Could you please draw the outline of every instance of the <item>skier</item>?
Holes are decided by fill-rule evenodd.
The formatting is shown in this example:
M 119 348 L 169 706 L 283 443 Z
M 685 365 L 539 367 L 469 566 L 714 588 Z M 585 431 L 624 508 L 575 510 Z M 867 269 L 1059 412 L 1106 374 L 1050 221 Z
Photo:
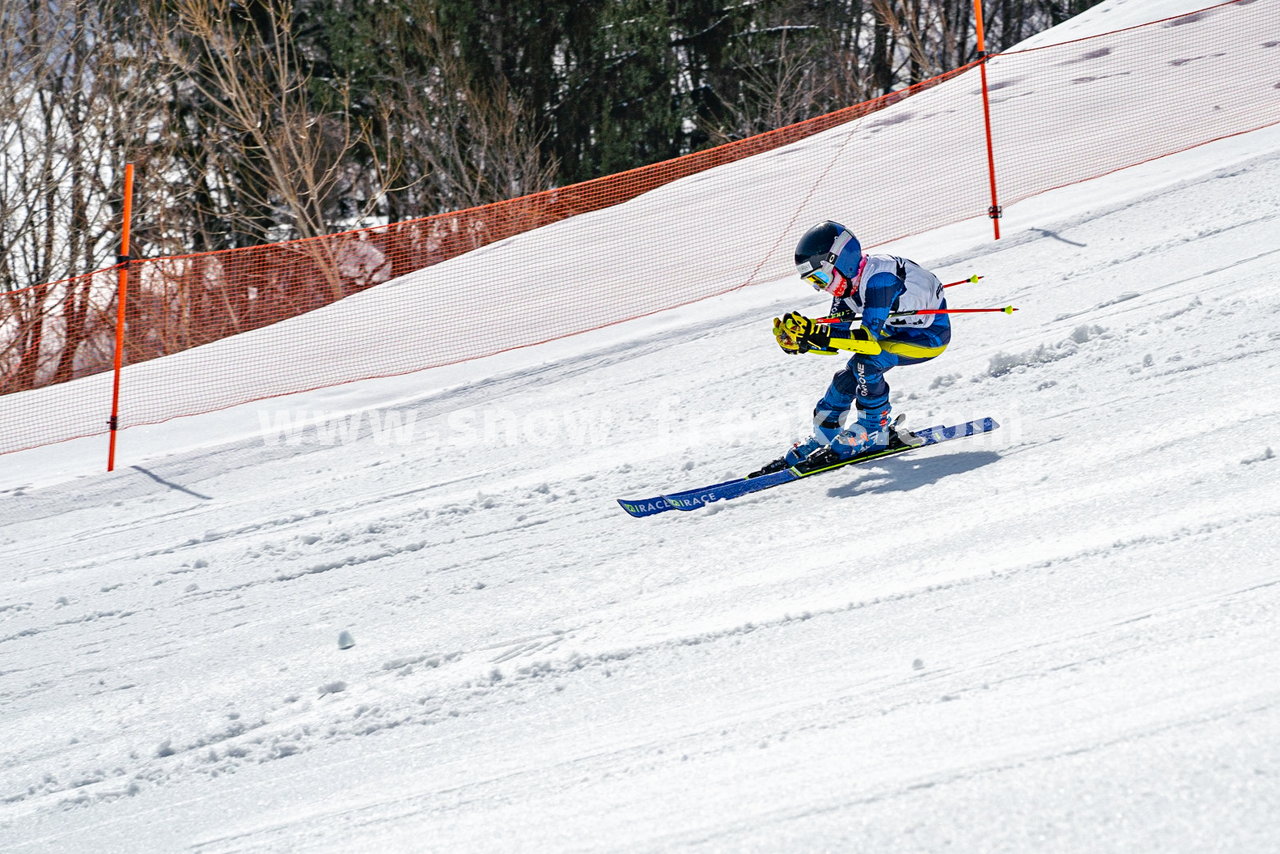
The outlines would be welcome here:
M 831 317 L 847 319 L 834 323 L 820 323 L 795 311 L 773 320 L 774 335 L 785 354 L 851 352 L 847 366 L 836 373 L 814 412 L 814 435 L 794 445 L 785 455 L 752 475 L 765 474 L 792 466 L 813 470 L 899 443 L 915 445 L 911 433 L 896 431 L 890 421 L 889 387 L 883 375 L 894 366 L 921 363 L 942 354 L 950 340 L 950 324 L 946 314 L 915 314 L 923 310 L 946 309 L 943 285 L 933 273 L 910 260 L 890 255 L 865 255 L 853 232 L 836 222 L 825 221 L 807 230 L 796 247 L 795 262 L 799 275 L 815 289 L 832 295 Z M 856 402 L 857 418 L 844 418 Z

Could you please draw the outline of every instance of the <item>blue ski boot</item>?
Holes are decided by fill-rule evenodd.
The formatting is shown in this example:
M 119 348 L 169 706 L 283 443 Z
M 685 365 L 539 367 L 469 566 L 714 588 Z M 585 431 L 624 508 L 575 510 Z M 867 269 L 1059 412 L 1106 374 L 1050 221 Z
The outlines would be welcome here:
M 890 406 L 886 405 L 869 410 L 859 409 L 857 422 L 834 438 L 830 446 L 838 459 L 845 460 L 866 452 L 883 448 L 889 446 L 891 433 Z
M 750 478 L 773 473 L 799 464 L 816 452 L 827 448 L 842 432 L 840 418 L 843 412 L 833 411 L 829 412 L 815 411 L 814 418 L 814 433 L 806 439 L 796 443 L 782 457 L 767 464 L 760 469 L 747 475 Z
M 872 410 L 858 410 L 858 419 L 856 423 L 833 438 L 829 446 L 820 448 L 811 453 L 802 463 L 796 464 L 798 470 L 810 471 L 823 468 L 852 459 L 860 455 L 888 447 L 896 426 L 889 423 L 890 406 L 886 405 Z

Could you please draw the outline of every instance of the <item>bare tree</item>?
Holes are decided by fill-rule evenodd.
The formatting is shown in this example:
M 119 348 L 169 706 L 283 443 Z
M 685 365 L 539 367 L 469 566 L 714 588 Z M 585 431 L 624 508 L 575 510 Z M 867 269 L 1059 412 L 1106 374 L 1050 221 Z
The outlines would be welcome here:
M 414 23 L 404 31 L 402 50 L 417 56 L 424 71 L 404 70 L 378 101 L 386 119 L 388 148 L 408 180 L 402 193 L 416 200 L 418 215 L 471 207 L 538 192 L 553 186 L 557 165 L 542 155 L 542 137 L 530 112 L 503 80 L 486 87 L 474 81 L 440 28 L 434 0 L 412 0 L 407 18 Z
M 723 115 L 714 123 L 703 121 L 702 125 L 714 144 L 719 144 L 788 125 L 819 114 L 822 106 L 830 101 L 834 80 L 824 73 L 822 43 L 801 37 L 817 27 L 785 23 L 754 33 L 743 55 L 737 90 L 723 101 Z
M 206 134 L 202 144 L 230 145 L 235 157 L 251 164 L 256 180 L 244 182 L 260 210 L 275 210 L 289 218 L 295 236 L 306 237 L 328 233 L 333 198 L 350 180 L 348 156 L 367 142 L 368 127 L 352 115 L 348 91 L 339 91 L 339 108 L 323 114 L 314 110 L 307 90 L 310 83 L 303 59 L 297 55 L 292 29 L 293 0 L 263 0 L 245 5 L 232 0 L 174 0 L 149 7 L 148 20 L 160 35 L 165 54 L 181 74 L 180 88 L 193 88 L 204 111 L 193 130 Z
M 110 331 L 103 319 L 110 296 L 83 274 L 112 264 L 120 222 L 118 176 L 132 138 L 148 123 L 146 88 L 139 86 L 139 56 L 112 39 L 124 3 L 108 0 L 49 4 L 32 0 L 0 0 L 0 126 L 0 290 L 5 291 L 0 310 L 0 383 L 10 391 L 65 380 L 93 369 L 98 355 L 95 339 Z

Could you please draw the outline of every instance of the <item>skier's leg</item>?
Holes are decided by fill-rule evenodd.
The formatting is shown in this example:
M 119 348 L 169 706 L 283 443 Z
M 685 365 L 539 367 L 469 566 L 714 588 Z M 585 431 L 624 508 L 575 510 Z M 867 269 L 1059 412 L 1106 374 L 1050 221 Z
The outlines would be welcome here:
M 949 324 L 935 324 L 936 329 L 908 330 L 882 342 L 885 351 L 875 356 L 858 355 L 851 360 L 848 367 L 835 374 L 826 392 L 815 408 L 813 435 L 792 447 L 783 458 L 765 467 L 764 472 L 796 464 L 819 448 L 829 447 L 842 456 L 848 456 L 877 444 L 882 445 L 889 441 L 889 387 L 884 378 L 885 371 L 899 364 L 914 364 L 929 360 L 944 351 L 950 338 Z M 856 402 L 859 419 L 846 429 L 842 428 L 841 420 Z
M 837 372 L 834 376 L 823 398 L 818 401 L 813 413 L 813 433 L 809 438 L 795 444 L 782 459 L 787 465 L 794 465 L 819 448 L 829 446 L 843 428 L 841 421 L 853 404 L 857 385 L 852 360 L 850 366 Z
M 891 422 L 889 398 L 890 388 L 883 375 L 894 366 L 919 364 L 934 358 L 945 350 L 950 340 L 950 323 L 939 323 L 933 328 L 905 330 L 882 342 L 883 351 L 875 356 L 858 355 L 854 367 L 857 378 L 855 399 L 858 411 L 857 426 L 851 426 L 848 437 L 840 437 L 843 443 L 854 449 L 852 454 L 889 443 Z M 843 448 L 836 448 L 843 453 L 851 453 Z
M 890 388 L 883 374 L 899 363 L 899 357 L 892 353 L 883 352 L 874 356 L 859 354 L 854 361 L 855 397 L 858 413 L 857 421 L 848 428 L 833 447 L 841 456 L 847 456 L 867 450 L 872 447 L 887 445 L 889 441 L 890 410 L 889 399 Z

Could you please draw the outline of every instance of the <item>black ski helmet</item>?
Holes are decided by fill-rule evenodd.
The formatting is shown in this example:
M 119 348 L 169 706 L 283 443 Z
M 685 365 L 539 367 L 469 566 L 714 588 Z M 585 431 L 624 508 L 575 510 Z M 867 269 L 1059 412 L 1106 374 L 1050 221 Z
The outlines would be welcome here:
M 825 221 L 810 228 L 798 242 L 795 252 L 795 265 L 800 276 L 805 277 L 817 271 L 831 272 L 832 268 L 848 279 L 856 277 L 861 262 L 862 252 L 860 243 L 851 231 L 840 224 L 832 221 Z

